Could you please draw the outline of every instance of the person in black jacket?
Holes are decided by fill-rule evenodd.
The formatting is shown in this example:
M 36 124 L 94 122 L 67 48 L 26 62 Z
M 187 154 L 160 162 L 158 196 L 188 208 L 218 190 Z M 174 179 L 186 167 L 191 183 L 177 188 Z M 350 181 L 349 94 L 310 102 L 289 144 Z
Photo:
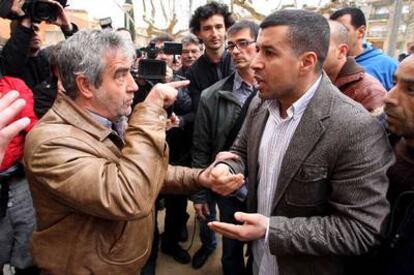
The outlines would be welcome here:
M 389 170 L 387 174 L 390 181 L 390 185 L 387 196 L 391 204 L 392 210 L 388 232 L 383 247 L 385 252 L 381 260 L 374 263 L 375 267 L 381 266 L 380 270 L 375 274 L 384 274 L 388 275 L 393 274 L 403 275 L 414 274 L 414 86 L 414 56 L 410 55 L 400 63 L 395 75 L 396 84 L 387 95 L 385 99 L 385 107 L 387 126 L 389 131 L 401 137 L 401 138 L 394 146 L 394 150 L 396 157 L 396 162 Z M 379 262 L 385 264 L 385 267 L 378 265 Z
M 31 18 L 24 17 L 23 19 L 13 20 L 11 24 L 11 36 L 5 45 L 0 56 L 1 69 L 3 74 L 19 78 L 25 81 L 29 88 L 33 90 L 35 86 L 39 84 L 50 76 L 50 71 L 47 58 L 47 50 L 41 50 L 41 39 L 39 35 L 39 27 L 38 23 L 32 22 Z M 76 25 L 72 24 L 65 12 L 60 2 L 51 0 L 50 3 L 55 4 L 58 8 L 58 13 L 57 20 L 49 23 L 60 26 L 65 37 L 71 36 L 77 29 Z
M 58 92 L 63 92 L 64 90 L 62 85 L 59 79 L 59 72 L 57 60 L 57 54 L 63 42 L 59 42 L 59 43 L 51 47 L 49 59 L 49 63 L 51 74 L 46 80 L 36 86 L 33 91 L 34 101 L 34 110 L 36 115 L 39 119 L 44 116 L 52 106 L 56 98 Z
M 186 223 L 189 215 L 186 213 L 187 203 L 187 195 L 163 195 L 166 212 L 165 216 L 164 229 L 161 240 L 161 248 L 162 252 L 173 257 L 178 262 L 184 264 L 190 262 L 191 258 L 187 251 L 179 245 L 179 241 L 182 240 L 181 233 L 186 231 Z M 187 127 L 185 116 L 192 111 L 192 102 L 187 90 L 182 88 L 178 90 L 177 99 L 172 108 L 173 114 L 176 118 L 177 124 L 170 128 L 167 133 L 167 141 L 170 150 L 169 159 L 169 163 L 175 165 L 189 166 L 191 161 L 190 153 L 191 147 L 191 134 Z M 149 41 L 155 44 L 158 53 L 155 59 L 165 61 L 167 68 L 167 74 L 163 82 L 169 82 L 182 79 L 172 71 L 173 55 L 165 54 L 162 50 L 165 41 L 174 41 L 169 35 L 161 35 Z M 151 275 L 155 274 L 157 253 L 158 252 L 159 234 L 157 225 L 156 224 L 154 235 L 151 255 L 140 274 Z M 147 91 L 152 86 L 147 82 L 138 81 L 145 84 L 139 84 L 139 92 L 134 94 L 134 103 L 144 99 L 146 97 Z
M 186 71 L 186 78 L 190 80 L 189 93 L 192 99 L 193 108 L 192 117 L 188 115 L 191 119 L 191 126 L 194 122 L 194 117 L 198 107 L 201 93 L 205 89 L 209 87 L 218 81 L 230 75 L 234 72 L 234 66 L 230 55 L 225 49 L 226 30 L 233 25 L 234 21 L 227 5 L 218 3 L 213 1 L 196 9 L 191 19 L 189 25 L 191 32 L 197 36 L 203 43 L 205 47 L 205 51 L 191 67 Z M 200 235 L 202 247 L 193 255 L 192 266 L 197 269 L 202 267 L 212 252 L 215 250 L 217 243 L 214 233 L 209 230 L 205 221 L 200 221 Z M 206 204 L 197 200 L 198 196 L 194 196 L 190 198 L 193 200 L 197 217 L 201 217 Z M 213 200 L 208 206 L 210 215 L 206 219 L 215 219 L 215 203 Z
M 208 162 L 213 160 L 218 152 L 229 150 L 241 127 L 250 102 L 256 93 L 254 86 L 254 71 L 249 67 L 256 54 L 256 41 L 259 29 L 258 24 L 247 20 L 241 20 L 231 26 L 227 32 L 228 39 L 227 48 L 237 68 L 235 73 L 221 80 L 203 91 L 201 97 L 194 125 L 192 160 L 192 166 L 200 168 L 208 167 Z M 248 190 L 244 187 L 232 196 L 223 197 L 206 190 L 193 196 L 194 200 L 204 204 L 203 210 L 206 210 L 213 200 L 217 201 L 221 221 L 235 223 L 234 212 L 245 210 L 245 198 Z M 244 274 L 245 268 L 243 250 L 243 242 L 223 237 L 222 269 L 224 275 L 239 274 Z M 208 211 L 203 211 L 201 218 L 205 221 Z

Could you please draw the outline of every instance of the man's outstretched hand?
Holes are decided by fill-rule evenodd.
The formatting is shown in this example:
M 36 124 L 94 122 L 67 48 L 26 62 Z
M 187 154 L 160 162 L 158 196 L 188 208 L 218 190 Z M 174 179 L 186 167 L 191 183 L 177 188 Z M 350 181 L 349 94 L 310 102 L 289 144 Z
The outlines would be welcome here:
M 244 182 L 244 174 L 232 174 L 228 165 L 221 163 L 217 164 L 217 161 L 220 161 L 228 159 L 235 159 L 239 157 L 234 154 L 229 152 L 225 152 L 225 153 L 217 155 L 216 160 L 206 169 L 201 173 L 199 178 L 200 182 L 204 187 L 209 188 L 215 192 L 223 196 L 226 196 L 232 193 L 242 186 Z
M 208 226 L 214 231 L 221 234 L 227 238 L 236 239 L 242 241 L 250 241 L 260 239 L 265 237 L 269 221 L 269 218 L 260 214 L 251 214 L 240 212 L 235 212 L 234 216 L 236 220 L 243 223 L 242 225 L 221 222 L 215 221 L 208 223 Z

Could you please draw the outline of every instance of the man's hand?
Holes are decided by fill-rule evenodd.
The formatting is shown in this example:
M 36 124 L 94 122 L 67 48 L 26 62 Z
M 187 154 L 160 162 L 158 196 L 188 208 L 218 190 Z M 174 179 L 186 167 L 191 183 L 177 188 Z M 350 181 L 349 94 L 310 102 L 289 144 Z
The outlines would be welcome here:
M 151 90 L 147 96 L 144 102 L 156 105 L 160 107 L 165 108 L 171 105 L 175 102 L 178 93 L 177 89 L 187 86 L 189 83 L 188 79 L 184 81 L 180 81 L 172 82 L 166 84 L 162 84 L 160 83 L 155 85 Z
M 0 163 L 1 163 L 7 146 L 11 139 L 30 124 L 30 119 L 26 117 L 18 120 L 12 123 L 6 127 L 7 123 L 9 123 L 24 107 L 26 103 L 24 99 L 19 99 L 19 93 L 16 91 L 11 91 L 6 94 L 2 98 L 0 94 Z
M 196 217 L 203 220 L 207 220 L 207 217 L 210 215 L 209 206 L 207 203 L 194 203 L 194 208 L 196 215 Z
M 265 236 L 269 221 L 269 218 L 264 216 L 260 214 L 251 214 L 240 212 L 236 212 L 234 215 L 236 220 L 244 223 L 241 225 L 232 224 L 214 221 L 207 224 L 214 231 L 221 234 L 227 238 L 236 239 L 242 241 L 250 241 L 260 239 L 265 237 Z
M 229 168 L 226 164 L 220 164 L 216 165 L 213 163 L 205 170 L 200 174 L 199 180 L 201 184 L 205 187 L 209 188 L 215 192 L 223 196 L 226 196 L 232 193 L 240 187 L 244 182 L 244 176 L 241 174 L 231 174 Z
M 56 25 L 60 27 L 65 31 L 70 31 L 72 30 L 72 26 L 71 22 L 69 18 L 65 12 L 64 8 L 59 2 L 51 0 L 40 0 L 43 2 L 47 2 L 51 4 L 56 6 L 57 10 L 57 18 L 55 21 L 49 22 L 48 23 Z
M 25 2 L 25 0 L 12 0 L 12 4 L 10 10 L 10 12 L 18 16 L 24 16 L 25 14 L 25 13 L 22 9 L 23 5 Z

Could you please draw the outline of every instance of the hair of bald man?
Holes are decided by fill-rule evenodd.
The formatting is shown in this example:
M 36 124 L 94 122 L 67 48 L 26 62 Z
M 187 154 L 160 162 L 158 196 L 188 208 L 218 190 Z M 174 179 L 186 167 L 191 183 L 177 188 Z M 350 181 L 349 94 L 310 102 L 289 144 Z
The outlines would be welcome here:
M 337 45 L 342 44 L 346 44 L 348 47 L 349 45 L 349 36 L 348 29 L 341 23 L 337 21 L 332 20 L 328 20 L 330 31 L 331 38 Z

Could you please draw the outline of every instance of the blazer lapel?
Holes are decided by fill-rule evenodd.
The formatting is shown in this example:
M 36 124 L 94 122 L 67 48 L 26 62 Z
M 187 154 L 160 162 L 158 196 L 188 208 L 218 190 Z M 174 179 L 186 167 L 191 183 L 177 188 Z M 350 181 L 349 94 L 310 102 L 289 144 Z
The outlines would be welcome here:
M 272 207 L 273 210 L 278 205 L 288 186 L 297 172 L 324 132 L 325 128 L 322 121 L 329 116 L 332 97 L 330 86 L 333 86 L 324 74 L 321 83 L 315 94 L 309 103 L 293 136 L 283 159 Z
M 249 198 L 247 202 L 249 209 L 256 211 L 257 207 L 257 194 L 256 196 L 258 185 L 257 175 L 258 165 L 258 158 L 260 142 L 269 114 L 266 108 L 261 107 L 259 111 L 254 114 L 252 118 L 252 126 L 249 132 L 248 151 L 248 173 L 249 183 L 254 183 L 248 185 L 248 192 L 253 195 L 247 197 Z

